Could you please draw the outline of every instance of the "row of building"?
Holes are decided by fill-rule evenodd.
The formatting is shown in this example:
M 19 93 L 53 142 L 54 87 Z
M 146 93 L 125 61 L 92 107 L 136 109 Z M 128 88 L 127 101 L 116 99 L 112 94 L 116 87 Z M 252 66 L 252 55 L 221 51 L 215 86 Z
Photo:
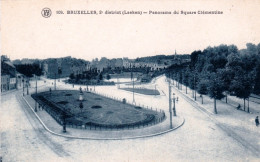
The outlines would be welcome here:
M 1 92 L 4 92 L 10 90 L 17 89 L 19 84 L 20 85 L 21 85 L 22 77 L 22 75 L 17 72 L 15 67 L 11 61 L 7 58 L 8 57 L 4 55 L 2 56 L 1 57 Z
M 51 58 L 42 60 L 34 59 L 30 59 L 14 60 L 13 63 L 16 64 L 39 64 L 40 68 L 43 69 L 43 74 L 48 78 L 60 78 L 69 77 L 73 73 L 74 75 L 81 74 L 86 71 L 93 69 L 99 73 L 104 71 L 105 69 L 109 69 L 113 70 L 118 69 L 141 68 L 149 69 L 151 71 L 160 71 L 161 69 L 165 69 L 173 64 L 180 64 L 188 60 L 178 58 L 175 51 L 175 55 L 170 59 L 168 58 L 155 61 L 144 59 L 142 61 L 138 61 L 135 59 L 128 59 L 127 57 L 121 58 L 107 59 L 106 57 L 102 57 L 99 61 L 97 58 L 92 60 L 91 62 L 81 59 L 72 58 L 71 56 L 60 58 Z M 5 61 L 11 66 L 10 61 Z
M 151 71 L 153 71 L 167 68 L 167 67 L 172 64 L 168 64 L 162 63 L 163 64 L 153 63 L 141 62 L 137 62 L 133 59 L 124 58 L 108 59 L 104 57 L 103 56 L 100 60 L 96 59 L 95 59 L 90 62 L 83 60 L 76 59 L 69 57 L 65 57 L 63 58 L 51 59 L 47 59 L 42 62 L 42 67 L 44 75 L 49 78 L 67 77 L 72 73 L 75 75 L 80 74 L 85 71 L 89 71 L 91 69 L 95 69 L 99 72 L 102 72 L 104 69 L 109 68 L 113 70 L 119 68 L 150 68 Z

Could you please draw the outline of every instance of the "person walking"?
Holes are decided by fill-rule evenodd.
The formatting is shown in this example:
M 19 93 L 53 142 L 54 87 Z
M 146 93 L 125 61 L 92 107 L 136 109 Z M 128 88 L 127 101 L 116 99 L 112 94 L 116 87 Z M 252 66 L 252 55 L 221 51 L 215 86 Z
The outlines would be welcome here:
M 255 119 L 256 126 L 259 126 L 259 120 L 257 115 Z

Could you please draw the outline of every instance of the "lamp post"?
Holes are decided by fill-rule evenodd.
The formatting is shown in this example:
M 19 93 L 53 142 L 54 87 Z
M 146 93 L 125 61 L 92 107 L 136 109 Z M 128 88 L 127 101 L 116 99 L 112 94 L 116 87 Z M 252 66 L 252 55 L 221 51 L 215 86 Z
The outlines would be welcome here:
M 29 89 L 28 88 L 29 84 L 28 77 L 26 83 L 27 91 L 27 95 L 29 95 Z
M 55 72 L 55 77 L 54 86 L 54 90 L 56 90 L 56 74 Z
M 175 93 L 173 93 L 173 115 L 176 116 L 176 111 L 175 98 Z
M 35 75 L 36 86 L 35 87 L 35 94 L 37 94 L 37 76 Z M 35 99 L 35 112 L 37 112 L 37 101 Z
M 23 85 L 23 97 L 24 95 L 24 78 L 22 79 Z
M 169 95 L 169 111 L 171 114 L 171 108 L 172 104 L 171 99 L 171 90 L 170 79 L 168 79 L 168 83 Z
M 134 78 L 133 81 L 133 103 L 135 106 L 135 104 L 134 91 Z
M 196 102 L 196 75 L 195 77 L 196 74 L 194 72 L 194 86 L 193 84 L 194 92 L 194 99 Z
M 36 85 L 35 90 L 36 95 L 37 93 L 37 75 L 35 75 Z
M 34 111 L 37 112 L 37 101 L 35 99 L 35 107 Z
M 133 71 L 133 66 L 129 65 L 131 66 L 131 78 L 133 82 L 133 105 L 137 104 L 135 103 L 134 92 L 134 84 Z
M 65 107 L 62 112 L 62 117 L 63 123 L 62 121 L 63 129 L 63 133 L 66 133 L 66 116 L 67 118 L 66 113 Z
M 215 95 L 214 98 L 214 111 L 216 115 L 217 113 L 216 102 L 216 98 L 217 92 L 218 91 L 214 90 Z

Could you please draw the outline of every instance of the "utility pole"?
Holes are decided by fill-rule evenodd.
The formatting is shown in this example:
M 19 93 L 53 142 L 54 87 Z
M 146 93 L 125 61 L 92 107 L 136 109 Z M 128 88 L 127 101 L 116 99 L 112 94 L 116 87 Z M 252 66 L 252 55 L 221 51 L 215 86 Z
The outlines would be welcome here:
M 195 95 L 194 98 L 196 102 L 196 83 L 195 72 L 194 74 L 194 93 Z
M 175 93 L 173 93 L 173 105 L 174 103 L 173 108 L 173 115 L 176 116 L 176 112 L 175 99 Z
M 134 79 L 132 76 L 133 84 L 133 105 L 135 105 L 136 104 L 134 96 Z M 131 75 L 133 76 L 133 74 Z
M 22 81 L 23 83 L 23 97 L 24 95 L 24 77 Z
M 172 105 L 171 100 L 171 89 L 170 80 L 168 80 L 168 84 L 169 94 L 169 111 L 171 114 L 171 109 Z
M 29 86 L 28 88 L 29 84 L 28 77 L 27 79 L 26 85 L 27 87 L 27 95 L 29 95 L 29 88 L 28 90 Z
M 36 81 L 36 95 L 37 93 L 37 75 L 35 75 Z

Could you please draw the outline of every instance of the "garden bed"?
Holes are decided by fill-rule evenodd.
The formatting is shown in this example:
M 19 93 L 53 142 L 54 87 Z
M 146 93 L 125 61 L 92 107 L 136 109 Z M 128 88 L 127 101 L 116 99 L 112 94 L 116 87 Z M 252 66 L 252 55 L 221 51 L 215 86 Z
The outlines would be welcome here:
M 154 89 L 140 88 L 134 88 L 134 92 L 137 93 L 147 95 L 160 95 L 160 92 L 159 91 Z M 128 91 L 133 92 L 133 88 L 120 88 L 120 89 Z

